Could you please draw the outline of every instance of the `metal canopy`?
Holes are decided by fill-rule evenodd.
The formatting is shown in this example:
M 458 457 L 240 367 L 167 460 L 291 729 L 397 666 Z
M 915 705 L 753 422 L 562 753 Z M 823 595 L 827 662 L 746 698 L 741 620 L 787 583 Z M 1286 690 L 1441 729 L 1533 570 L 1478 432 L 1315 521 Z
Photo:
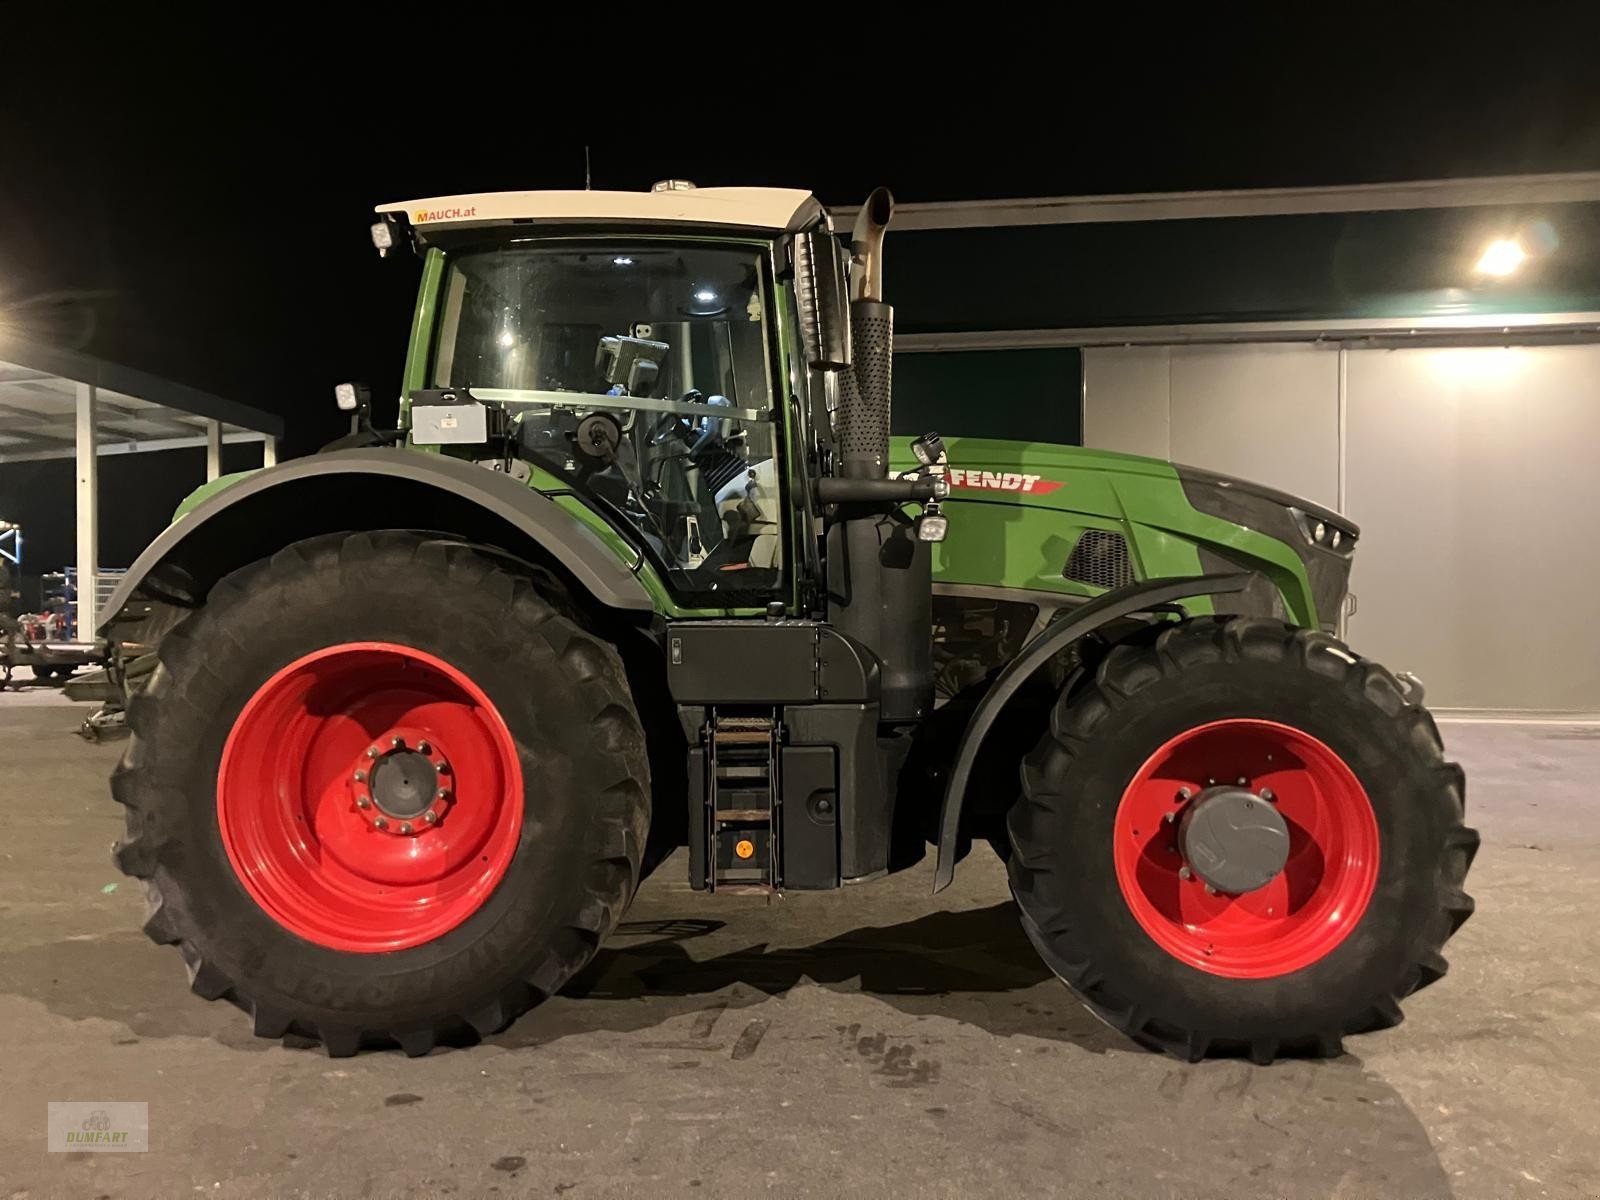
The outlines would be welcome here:
M 284 434 L 282 417 L 103 360 L 0 333 L 0 464 L 50 459 L 75 459 L 77 626 L 79 640 L 93 638 L 100 585 L 98 459 L 105 455 L 204 446 L 208 481 L 220 474 L 222 445 L 227 442 L 259 442 L 264 466 L 275 464 L 277 440 Z
M 77 448 L 76 425 L 78 389 L 82 384 L 96 389 L 95 443 L 97 456 L 208 445 L 208 435 L 222 442 L 273 442 L 284 433 L 281 417 L 128 368 L 83 355 L 8 337 L 0 337 L 0 463 L 74 457 Z
M 1600 172 L 1573 172 L 1347 185 L 1287 187 L 1176 192 L 1039 197 L 969 201 L 916 202 L 897 204 L 894 220 L 895 231 L 969 229 L 1085 223 L 1107 223 L 1416 210 L 1600 202 Z M 836 228 L 848 229 L 858 210 L 853 205 L 829 208 Z

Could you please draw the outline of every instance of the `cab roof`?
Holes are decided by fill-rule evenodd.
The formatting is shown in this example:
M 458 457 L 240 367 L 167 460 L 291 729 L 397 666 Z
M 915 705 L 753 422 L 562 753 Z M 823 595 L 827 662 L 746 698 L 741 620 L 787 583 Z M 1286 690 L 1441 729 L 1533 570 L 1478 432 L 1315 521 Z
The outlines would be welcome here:
M 405 218 L 423 238 L 429 229 L 513 222 L 533 222 L 554 224 L 645 223 L 734 227 L 775 232 L 799 228 L 823 213 L 821 207 L 808 190 L 756 187 L 679 187 L 643 192 L 568 190 L 506 192 L 444 196 L 377 205 L 376 212 Z

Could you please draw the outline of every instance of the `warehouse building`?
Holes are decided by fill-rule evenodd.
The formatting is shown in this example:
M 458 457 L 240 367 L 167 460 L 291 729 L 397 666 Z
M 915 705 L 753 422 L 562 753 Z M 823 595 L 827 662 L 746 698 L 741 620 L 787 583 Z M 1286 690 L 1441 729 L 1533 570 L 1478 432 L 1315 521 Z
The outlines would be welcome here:
M 1260 481 L 1345 512 L 1364 527 L 1344 628 L 1352 641 L 1380 660 L 1418 673 L 1438 709 L 1523 716 L 1600 713 L 1600 653 L 1590 640 L 1575 647 L 1570 626 L 1595 610 L 1600 557 L 1579 530 L 1600 507 L 1600 478 L 1590 461 L 1600 437 L 1600 173 L 1357 186 L 903 205 L 896 215 L 889 257 L 898 312 L 897 429 L 1054 441 L 1163 457 Z

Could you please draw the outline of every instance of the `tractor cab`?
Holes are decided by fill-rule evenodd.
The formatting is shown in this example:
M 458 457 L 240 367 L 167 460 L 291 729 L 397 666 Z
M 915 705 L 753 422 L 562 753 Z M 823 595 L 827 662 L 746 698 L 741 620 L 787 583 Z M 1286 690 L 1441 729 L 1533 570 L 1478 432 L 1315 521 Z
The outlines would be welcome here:
M 806 415 L 790 412 L 790 401 L 818 390 L 802 367 L 795 287 L 796 241 L 842 279 L 843 265 L 819 204 L 806 193 L 790 189 L 693 188 L 674 180 L 649 193 L 557 192 L 446 198 L 383 206 L 372 234 L 381 251 L 409 239 L 425 259 L 424 293 L 402 401 L 411 444 L 502 465 L 542 490 L 576 494 L 645 560 L 677 608 L 725 611 L 796 602 L 807 555 L 792 499 L 805 489 L 796 469 L 817 447 Z

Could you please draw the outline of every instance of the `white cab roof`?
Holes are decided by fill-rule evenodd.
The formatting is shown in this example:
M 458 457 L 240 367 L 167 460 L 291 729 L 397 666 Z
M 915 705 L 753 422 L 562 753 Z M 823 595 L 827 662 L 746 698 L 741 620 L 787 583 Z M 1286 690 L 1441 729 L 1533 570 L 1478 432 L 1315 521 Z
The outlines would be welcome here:
M 799 189 L 748 187 L 709 187 L 640 192 L 573 190 L 507 192 L 437 197 L 378 205 L 378 213 L 403 213 L 415 228 L 522 220 L 553 222 L 655 221 L 679 224 L 719 225 L 779 231 L 791 228 L 819 208 L 809 192 Z

